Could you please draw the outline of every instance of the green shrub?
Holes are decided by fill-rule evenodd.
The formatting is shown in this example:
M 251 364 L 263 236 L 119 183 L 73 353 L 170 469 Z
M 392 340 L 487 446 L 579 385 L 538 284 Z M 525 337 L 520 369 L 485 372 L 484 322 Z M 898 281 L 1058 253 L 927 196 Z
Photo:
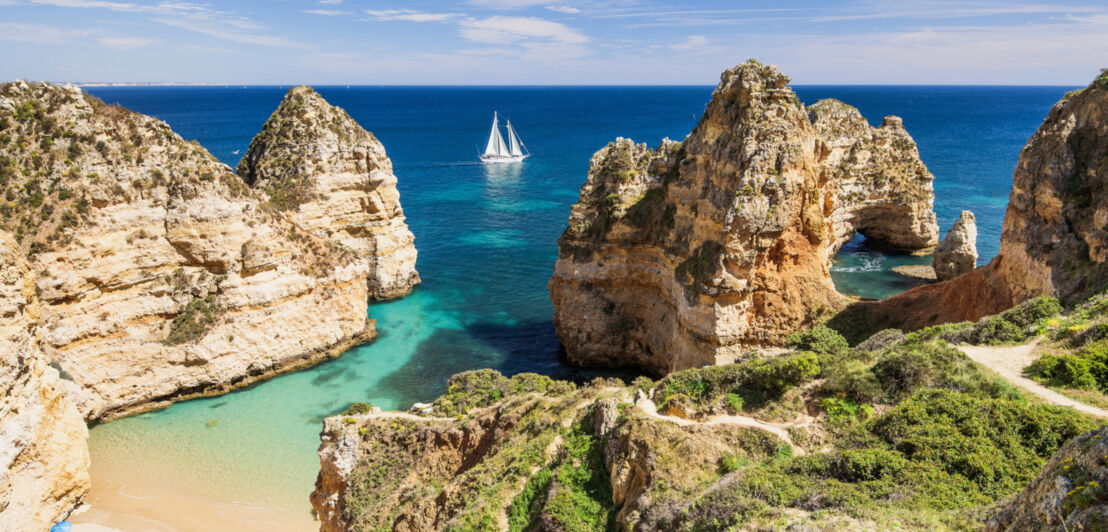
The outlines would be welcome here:
M 724 473 L 729 473 L 740 469 L 750 464 L 750 460 L 746 457 L 740 454 L 724 451 L 720 459 L 720 470 Z
M 821 405 L 827 413 L 829 418 L 832 423 L 840 423 L 858 420 L 864 420 L 873 415 L 873 407 L 865 403 L 861 404 L 850 398 L 832 398 L 826 398 L 821 401 Z
M 1019 393 L 1007 383 L 997 379 L 986 373 L 958 350 L 941 341 L 929 343 L 905 343 L 893 349 L 873 366 L 872 371 L 885 391 L 885 399 L 894 403 L 922 388 L 938 388 L 958 391 L 985 397 L 1020 397 Z
M 742 412 L 743 405 L 744 403 L 743 399 L 740 395 L 733 393 L 726 393 L 726 405 L 733 413 L 738 414 Z
M 1031 364 L 1026 370 L 1028 374 L 1037 380 L 1049 385 L 1082 389 L 1097 390 L 1108 394 L 1108 340 L 1099 340 L 1088 345 L 1073 353 L 1057 355 L 1044 355 Z
M 344 414 L 349 415 L 358 415 L 367 414 L 371 412 L 373 407 L 372 405 L 362 402 L 354 402 L 345 410 Z
M 857 402 L 863 402 L 867 403 L 877 401 L 884 397 L 884 388 L 871 369 L 871 365 L 861 360 L 844 360 L 834 364 L 824 365 L 823 374 L 826 379 L 821 388 L 821 392 L 826 395 L 851 399 Z
M 177 345 L 196 341 L 204 337 L 209 329 L 217 320 L 217 315 L 221 310 L 213 294 L 203 298 L 194 298 L 186 306 L 170 323 L 170 329 L 164 343 L 168 345 Z
M 694 407 L 718 406 L 724 404 L 728 393 L 737 395 L 747 404 L 762 404 L 767 400 L 779 397 L 783 392 L 818 375 L 820 371 L 818 357 L 812 352 L 799 352 L 772 358 L 742 362 L 729 365 L 690 369 L 672 373 L 656 383 L 656 400 L 661 406 L 674 405 Z
M 814 352 L 822 357 L 843 353 L 850 348 L 845 338 L 836 331 L 824 325 L 819 325 L 806 331 L 790 334 L 786 341 L 788 345 L 795 348 Z
M 557 396 L 573 391 L 576 387 L 570 382 L 554 380 L 534 373 L 521 373 L 508 378 L 491 368 L 460 373 L 453 376 L 448 380 L 446 393 L 434 401 L 434 410 L 444 416 L 452 416 L 466 413 L 469 409 L 489 406 L 497 401 L 510 396 L 533 393 Z

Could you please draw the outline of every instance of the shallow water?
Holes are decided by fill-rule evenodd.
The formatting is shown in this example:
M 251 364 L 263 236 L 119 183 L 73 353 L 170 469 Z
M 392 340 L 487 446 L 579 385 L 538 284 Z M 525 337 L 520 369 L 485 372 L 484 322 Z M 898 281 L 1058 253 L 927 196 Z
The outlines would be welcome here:
M 509 374 L 527 370 L 577 380 L 593 375 L 561 362 L 546 285 L 556 257 L 556 241 L 577 198 L 592 153 L 619 135 L 656 145 L 664 135 L 680 140 L 694 125 L 711 94 L 711 87 L 643 88 L 323 88 L 319 90 L 330 102 L 341 106 L 382 141 L 394 163 L 402 202 L 420 254 L 418 268 L 425 283 L 404 300 L 370 305 L 367 313 L 377 321 L 380 338 L 308 370 L 283 376 L 231 394 L 176 404 L 168 409 L 114 421 L 91 429 L 90 447 L 99 471 L 144 471 L 149 478 L 192 496 L 306 513 L 318 466 L 315 453 L 321 419 L 356 401 L 370 402 L 390 410 L 437 397 L 451 373 L 488 366 Z M 1018 151 L 1054 102 L 1070 88 L 893 87 L 801 87 L 796 90 L 806 103 L 833 96 L 860 108 L 873 124 L 886 114 L 900 114 L 936 178 L 936 208 L 944 233 L 963 208 L 973 209 L 978 216 L 980 250 L 984 260 L 996 254 L 1002 218 Z M 195 139 L 232 167 L 286 91 L 280 87 L 204 88 L 92 88 L 90 93 L 166 120 L 184 138 Z M 927 263 L 927 259 L 870 253 L 860 238 L 843 247 L 831 272 L 840 291 L 867 297 L 884 297 L 913 286 L 916 282 L 888 272 L 895 265 Z M 493 108 L 510 117 L 534 156 L 520 165 L 477 165 L 476 146 L 486 138 Z

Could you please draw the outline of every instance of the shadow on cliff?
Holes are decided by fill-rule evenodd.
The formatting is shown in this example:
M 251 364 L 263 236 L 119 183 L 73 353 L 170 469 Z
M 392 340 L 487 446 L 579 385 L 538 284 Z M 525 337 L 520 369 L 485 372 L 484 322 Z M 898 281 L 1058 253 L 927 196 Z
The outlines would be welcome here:
M 555 379 L 568 380 L 580 383 L 599 376 L 630 379 L 635 373 L 587 370 L 569 365 L 566 361 L 564 352 L 555 334 L 552 322 L 530 322 L 511 324 L 479 322 L 462 329 L 440 329 L 419 344 L 410 360 L 397 370 L 381 379 L 373 391 L 374 395 L 398 397 L 401 405 L 417 402 L 429 402 L 445 392 L 448 379 L 455 374 L 470 370 L 490 368 L 509 376 L 526 371 L 542 374 Z

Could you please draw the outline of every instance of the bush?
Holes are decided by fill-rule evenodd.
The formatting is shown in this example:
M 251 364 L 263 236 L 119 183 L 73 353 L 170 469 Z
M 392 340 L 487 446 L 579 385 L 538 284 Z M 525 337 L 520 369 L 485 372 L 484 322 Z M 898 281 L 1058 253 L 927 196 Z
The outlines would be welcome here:
M 1108 340 L 1100 340 L 1086 346 L 1074 353 L 1057 355 L 1046 354 L 1027 367 L 1027 373 L 1035 379 L 1048 385 L 1101 391 L 1108 394 Z
M 935 343 L 906 343 L 896 347 L 874 365 L 872 371 L 884 390 L 886 400 L 895 402 L 923 388 L 941 388 L 986 397 L 1019 397 L 1019 393 L 1008 384 L 987 374 L 958 350 L 940 341 Z
M 367 414 L 371 412 L 373 407 L 369 404 L 362 402 L 355 402 L 350 405 L 344 412 L 345 415 L 358 415 Z
M 826 398 L 821 401 L 821 405 L 827 413 L 829 418 L 832 423 L 839 423 L 857 420 L 864 420 L 870 417 L 873 413 L 873 407 L 867 404 L 860 404 L 852 399 L 848 398 Z
M 553 380 L 545 376 L 532 373 L 521 373 L 508 378 L 491 368 L 460 373 L 452 376 L 448 381 L 446 393 L 434 401 L 434 410 L 444 416 L 452 416 L 464 413 L 471 409 L 489 406 L 495 402 L 510 396 L 534 393 L 549 395 L 561 395 L 575 389 L 575 385 L 569 382 Z
M 742 397 L 737 394 L 733 393 L 728 393 L 726 396 L 726 405 L 733 413 L 738 414 L 742 412 L 744 402 Z
M 742 362 L 731 365 L 689 369 L 670 374 L 656 383 L 656 400 L 660 406 L 673 405 L 696 407 L 715 406 L 723 404 L 728 393 L 738 396 L 747 404 L 762 404 L 767 400 L 779 397 L 785 391 L 820 374 L 818 357 L 813 352 L 799 352 L 772 358 Z
M 823 371 L 826 380 L 821 387 L 821 393 L 828 395 L 851 399 L 858 402 L 873 402 L 881 399 L 884 395 L 883 386 L 871 369 L 870 364 L 860 360 L 846 360 L 839 363 L 824 366 Z
M 845 338 L 836 331 L 824 325 L 819 325 L 806 331 L 790 334 L 787 338 L 787 344 L 792 347 L 813 352 L 823 357 L 842 353 L 850 349 Z
M 723 473 L 729 473 L 740 469 L 750 464 L 749 459 L 739 454 L 724 451 L 720 459 L 720 468 Z
M 906 336 L 900 329 L 885 329 L 874 334 L 856 346 L 856 350 L 869 352 L 872 351 L 879 351 L 890 347 L 904 340 Z

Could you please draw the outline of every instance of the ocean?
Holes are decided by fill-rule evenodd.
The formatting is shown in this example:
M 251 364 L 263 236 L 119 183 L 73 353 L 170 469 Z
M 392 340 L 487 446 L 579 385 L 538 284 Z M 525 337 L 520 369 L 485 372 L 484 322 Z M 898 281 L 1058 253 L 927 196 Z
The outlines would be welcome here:
M 494 368 L 508 374 L 528 371 L 581 380 L 598 374 L 564 364 L 551 321 L 553 312 L 546 287 L 557 253 L 556 243 L 585 177 L 591 154 L 620 135 L 654 146 L 664 137 L 682 139 L 696 123 L 710 97 L 713 87 L 316 87 L 328 101 L 343 108 L 383 143 L 393 163 L 404 210 L 416 241 L 423 284 L 405 299 L 368 305 L 368 315 L 377 321 L 379 338 L 336 359 L 223 396 L 183 402 L 169 408 L 94 426 L 90 436 L 94 484 L 99 471 L 122 471 L 193 498 L 306 516 L 318 466 L 316 454 L 322 419 L 359 400 L 392 410 L 437 397 L 450 375 L 467 369 Z M 981 265 L 996 254 L 1013 171 L 1020 149 L 1068 87 L 801 86 L 794 89 L 806 105 L 830 96 L 855 106 L 876 126 L 886 114 L 898 114 L 918 144 L 922 159 L 935 175 L 936 209 L 943 235 L 964 208 L 976 212 Z M 105 100 L 165 120 L 185 139 L 194 139 L 233 168 L 288 87 L 91 87 L 87 91 Z M 871 253 L 860 236 L 842 248 L 831 271 L 839 291 L 868 298 L 886 297 L 916 284 L 889 271 L 896 265 L 929 263 L 927 258 Z M 476 161 L 495 110 L 511 119 L 533 156 L 520 165 L 482 165 Z

